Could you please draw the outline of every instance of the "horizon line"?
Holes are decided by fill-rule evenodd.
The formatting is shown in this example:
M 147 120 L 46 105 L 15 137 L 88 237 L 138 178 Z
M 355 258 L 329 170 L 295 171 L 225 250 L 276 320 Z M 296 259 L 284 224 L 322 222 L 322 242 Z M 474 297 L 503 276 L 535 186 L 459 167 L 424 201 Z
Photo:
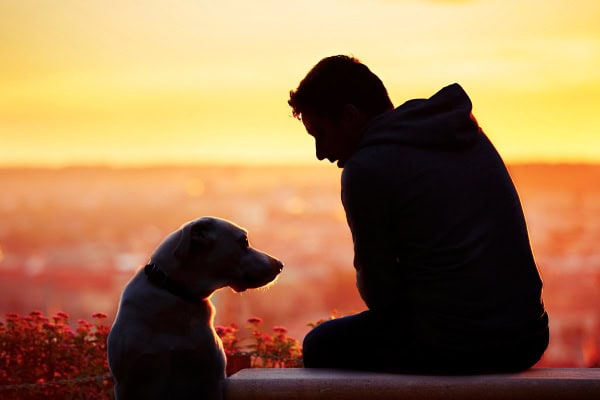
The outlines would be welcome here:
M 342 170 L 333 163 L 332 164 L 322 161 L 291 161 L 253 162 L 241 161 L 237 162 L 229 161 L 209 161 L 187 162 L 174 162 L 156 162 L 150 163 L 146 162 L 132 163 L 97 162 L 93 163 L 66 163 L 62 164 L 46 163 L 10 163 L 4 164 L 0 163 L 0 170 L 37 170 L 92 169 L 139 169 L 186 168 L 205 168 L 210 167 L 233 168 L 254 168 L 303 167 L 321 167 L 326 166 Z M 508 166 L 600 166 L 600 161 L 584 160 L 516 160 L 503 162 Z

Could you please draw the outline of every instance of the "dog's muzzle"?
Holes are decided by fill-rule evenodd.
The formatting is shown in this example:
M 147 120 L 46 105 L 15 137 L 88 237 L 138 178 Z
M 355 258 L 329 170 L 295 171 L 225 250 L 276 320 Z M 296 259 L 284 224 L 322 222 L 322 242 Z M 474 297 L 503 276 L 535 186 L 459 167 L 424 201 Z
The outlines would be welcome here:
M 235 292 L 242 292 L 248 289 L 255 289 L 266 285 L 276 280 L 276 279 L 283 269 L 283 262 L 273 258 L 269 262 L 270 269 L 258 273 L 255 271 L 244 271 L 239 282 L 229 285 Z

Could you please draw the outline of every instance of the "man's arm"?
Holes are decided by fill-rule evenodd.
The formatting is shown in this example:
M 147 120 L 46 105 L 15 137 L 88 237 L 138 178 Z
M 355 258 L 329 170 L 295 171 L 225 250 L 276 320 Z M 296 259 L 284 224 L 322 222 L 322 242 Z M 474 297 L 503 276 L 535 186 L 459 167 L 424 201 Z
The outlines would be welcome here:
M 370 309 L 384 307 L 397 302 L 398 289 L 395 276 L 399 273 L 396 252 L 394 246 L 394 230 L 399 228 L 394 227 L 390 188 L 383 180 L 384 176 L 373 168 L 357 162 L 350 162 L 345 168 L 342 175 L 342 201 L 354 243 L 354 265 L 357 275 L 357 287 L 362 298 Z

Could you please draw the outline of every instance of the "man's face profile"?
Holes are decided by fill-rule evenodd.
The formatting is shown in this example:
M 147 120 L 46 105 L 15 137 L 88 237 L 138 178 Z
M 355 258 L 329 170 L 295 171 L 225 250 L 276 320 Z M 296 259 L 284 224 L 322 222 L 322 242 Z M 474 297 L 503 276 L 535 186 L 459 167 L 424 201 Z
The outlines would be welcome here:
M 302 112 L 301 119 L 307 132 L 314 138 L 315 142 L 316 156 L 318 160 L 322 160 L 326 159 L 332 163 L 337 162 L 337 166 L 342 168 L 347 160 L 350 156 L 353 150 L 349 134 L 344 127 L 343 121 L 337 122 L 313 112 Z

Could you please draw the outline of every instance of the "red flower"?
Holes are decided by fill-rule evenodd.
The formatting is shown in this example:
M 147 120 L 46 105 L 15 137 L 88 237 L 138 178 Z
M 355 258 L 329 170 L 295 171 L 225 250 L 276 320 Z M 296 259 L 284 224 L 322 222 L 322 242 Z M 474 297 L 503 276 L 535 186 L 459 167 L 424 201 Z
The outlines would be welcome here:
M 254 325 L 258 325 L 262 323 L 264 321 L 261 318 L 257 317 L 252 317 L 248 319 L 247 322 Z
M 0 321 L 0 353 L 2 357 L 0 364 L 0 385 L 28 385 L 32 387 L 2 392 L 2 400 L 10 400 L 24 398 L 44 398 L 53 399 L 64 398 L 109 399 L 113 390 L 111 380 L 102 378 L 109 374 L 106 356 L 106 340 L 109 330 L 106 326 L 95 326 L 86 321 L 80 320 L 77 336 L 67 324 L 68 314 L 64 312 L 57 313 L 50 321 L 39 311 L 35 310 L 23 317 L 15 313 L 8 314 L 6 326 Z M 81 382 L 74 386 L 69 382 L 79 378 L 91 378 L 90 382 Z M 45 385 L 34 385 L 42 382 Z
M 281 334 L 287 334 L 288 331 L 286 327 L 282 326 L 275 326 L 272 328 L 274 332 Z
M 69 314 L 63 311 L 61 311 L 57 313 L 56 316 L 57 317 L 61 318 L 66 320 L 67 319 L 69 318 Z
M 218 336 L 220 337 L 224 335 L 225 335 L 226 331 L 226 327 L 219 325 L 215 327 L 215 330 Z
M 19 319 L 20 317 L 21 316 L 17 313 L 7 313 L 6 316 L 6 320 L 9 321 L 15 321 Z
M 92 318 L 99 319 L 103 319 L 107 318 L 107 314 L 101 312 L 97 312 L 93 314 L 92 313 Z

